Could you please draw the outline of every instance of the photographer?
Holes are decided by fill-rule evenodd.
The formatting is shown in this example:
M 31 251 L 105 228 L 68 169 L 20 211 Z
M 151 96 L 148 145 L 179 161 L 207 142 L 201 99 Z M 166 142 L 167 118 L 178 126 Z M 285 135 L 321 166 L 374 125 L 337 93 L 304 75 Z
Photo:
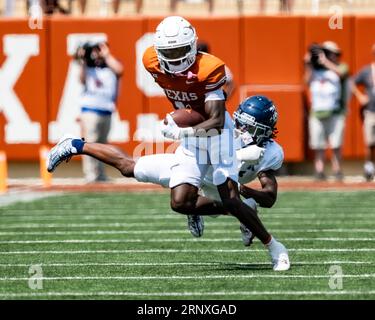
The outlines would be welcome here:
M 341 181 L 343 177 L 341 166 L 341 151 L 345 122 L 347 95 L 348 66 L 344 63 L 340 63 L 341 51 L 337 44 L 331 41 L 326 41 L 322 45 L 314 44 L 311 45 L 308 52 L 305 57 L 305 80 L 308 86 L 311 106 L 309 118 L 309 140 L 310 148 L 314 150 L 315 154 L 314 164 L 316 180 L 324 180 L 326 177 L 324 171 L 325 150 L 327 149 L 327 141 L 332 151 L 332 170 L 337 181 Z
M 84 87 L 80 100 L 81 112 L 79 120 L 81 127 L 82 135 L 87 142 L 95 142 L 106 143 L 110 129 L 111 121 L 111 116 L 115 109 L 115 105 L 118 90 L 119 80 L 123 73 L 123 66 L 110 52 L 108 45 L 105 43 L 87 43 L 77 50 L 76 57 L 81 66 L 80 80 Z M 87 182 L 107 181 L 103 165 L 95 159 L 88 157 L 83 157 L 83 169 Z
M 366 66 L 354 77 L 352 90 L 361 106 L 361 115 L 363 119 L 363 131 L 366 148 L 364 170 L 364 174 L 367 181 L 371 181 L 374 179 L 375 171 L 375 43 L 372 47 L 372 53 L 373 59 L 372 63 Z M 365 93 L 362 93 L 357 86 L 361 86 L 365 88 Z

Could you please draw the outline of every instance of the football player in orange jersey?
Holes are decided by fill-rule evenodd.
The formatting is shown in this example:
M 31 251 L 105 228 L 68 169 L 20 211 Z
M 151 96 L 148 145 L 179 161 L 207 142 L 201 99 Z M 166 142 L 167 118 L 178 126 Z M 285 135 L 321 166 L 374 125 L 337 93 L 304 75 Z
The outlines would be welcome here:
M 267 231 L 258 217 L 255 211 L 241 201 L 238 188 L 238 173 L 233 134 L 234 130 L 233 122 L 225 106 L 225 94 L 221 88 L 226 82 L 225 63 L 215 56 L 197 51 L 197 36 L 194 27 L 184 18 L 177 16 L 171 16 L 166 18 L 157 26 L 154 41 L 154 45 L 146 50 L 143 57 L 143 63 L 146 69 L 163 90 L 175 109 L 184 108 L 191 108 L 201 113 L 206 120 L 193 127 L 183 128 L 178 127 L 170 115 L 167 115 L 167 124 L 162 124 L 162 132 L 165 137 L 181 141 L 181 145 L 177 150 L 178 164 L 172 168 L 169 186 L 171 190 L 171 208 L 175 211 L 199 219 L 201 214 L 210 215 L 225 214 L 229 213 L 235 217 L 266 245 L 273 246 L 279 251 L 278 244 Z M 222 202 L 218 202 L 199 195 L 198 190 L 209 167 L 213 168 L 213 184 L 217 186 Z

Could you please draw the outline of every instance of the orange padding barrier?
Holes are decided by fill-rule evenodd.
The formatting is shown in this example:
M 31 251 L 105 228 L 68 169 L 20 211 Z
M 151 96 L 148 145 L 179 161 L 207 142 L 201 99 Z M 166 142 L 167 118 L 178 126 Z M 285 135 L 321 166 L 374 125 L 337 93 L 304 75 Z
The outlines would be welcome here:
M 104 19 L 91 19 L 58 17 L 44 20 L 42 29 L 31 29 L 28 20 L 4 19 L 0 21 L 0 65 L 2 93 L 0 99 L 1 114 L 0 119 L 0 148 L 6 151 L 9 160 L 35 160 L 39 158 L 39 150 L 41 146 L 53 144 L 62 134 L 79 132 L 76 120 L 79 110 L 77 100 L 79 89 L 77 66 L 73 63 L 72 55 L 77 44 L 91 37 L 108 40 L 112 53 L 124 63 L 125 71 L 119 90 L 118 113 L 114 118 L 110 141 L 118 144 L 131 154 L 143 139 L 138 129 L 151 127 L 171 109 L 171 105 L 145 72 L 141 63 L 142 52 L 153 42 L 151 34 L 162 17 L 151 17 Z M 350 16 L 343 19 L 343 29 L 329 29 L 329 17 L 291 17 L 191 18 L 190 20 L 196 27 L 199 39 L 208 42 L 212 53 L 223 59 L 232 71 L 237 87 L 234 95 L 228 102 L 228 110 L 233 111 L 243 96 L 257 93 L 268 94 L 278 106 L 280 116 L 278 141 L 284 146 L 286 161 L 302 161 L 307 158 L 305 116 L 303 101 L 303 56 L 309 44 L 314 41 L 319 42 L 326 40 L 336 41 L 343 50 L 343 60 L 347 62 L 353 74 L 371 60 L 370 48 L 375 39 L 375 17 L 362 17 Z M 362 158 L 364 150 L 360 119 L 358 113 L 358 105 L 352 101 L 346 125 L 344 152 L 345 158 Z
M 7 159 L 6 154 L 4 151 L 0 151 L 0 194 L 7 192 L 8 188 L 8 184 L 7 179 L 8 181 L 8 176 Z

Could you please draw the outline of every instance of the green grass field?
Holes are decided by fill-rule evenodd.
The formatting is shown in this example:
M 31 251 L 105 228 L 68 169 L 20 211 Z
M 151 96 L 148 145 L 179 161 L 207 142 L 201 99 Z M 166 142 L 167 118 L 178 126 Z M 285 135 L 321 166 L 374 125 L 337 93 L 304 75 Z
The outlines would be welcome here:
M 340 192 L 282 192 L 274 209 L 260 209 L 260 216 L 271 232 L 288 247 L 292 266 L 290 271 L 279 273 L 272 271 L 267 252 L 258 240 L 250 249 L 243 247 L 237 221 L 231 217 L 205 218 L 205 235 L 198 240 L 192 237 L 186 227 L 186 217 L 171 212 L 167 193 L 133 193 L 69 194 L 0 208 L 0 299 L 247 299 L 375 299 L 375 195 L 374 191 Z M 30 289 L 29 283 L 36 283 L 30 276 L 39 277 L 28 269 L 33 265 L 41 265 L 43 280 L 43 289 Z M 329 272 L 336 272 L 342 268 L 342 278 Z M 330 283 L 340 287 L 336 290 L 330 288 Z

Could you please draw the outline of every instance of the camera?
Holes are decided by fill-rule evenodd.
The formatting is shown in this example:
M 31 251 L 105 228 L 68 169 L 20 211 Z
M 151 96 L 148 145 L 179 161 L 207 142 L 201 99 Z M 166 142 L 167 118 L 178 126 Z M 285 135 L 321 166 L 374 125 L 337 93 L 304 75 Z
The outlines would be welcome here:
M 312 43 L 309 48 L 310 58 L 310 62 L 314 70 L 321 70 L 326 69 L 326 67 L 320 63 L 319 55 L 322 53 L 325 55 L 326 55 L 325 49 L 323 47 L 316 43 Z
M 96 60 L 98 57 L 98 55 L 94 55 L 93 52 L 95 50 L 100 50 L 100 47 L 101 43 L 97 42 L 87 42 L 80 46 L 79 46 L 76 52 L 75 58 L 78 60 L 83 60 L 88 67 L 93 67 L 97 66 Z

